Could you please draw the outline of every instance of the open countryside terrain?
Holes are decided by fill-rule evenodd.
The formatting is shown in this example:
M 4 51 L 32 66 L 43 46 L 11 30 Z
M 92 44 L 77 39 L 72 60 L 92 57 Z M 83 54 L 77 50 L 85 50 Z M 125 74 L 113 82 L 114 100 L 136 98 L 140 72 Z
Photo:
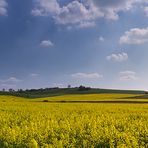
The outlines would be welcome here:
M 38 101 L 49 102 L 53 103 L 53 102 L 57 103 L 55 102 L 64 103 L 81 103 L 79 102 L 84 103 L 112 103 L 110 102 L 115 103 L 148 103 L 148 98 L 147 100 L 148 96 L 146 99 L 146 95 L 143 95 L 139 94 L 141 95 L 129 94 L 84 94 L 82 95 L 67 95 L 54 97 L 50 97 L 34 99 L 33 101 Z
M 119 102 L 115 104 L 111 103 L 85 103 L 85 104 L 81 102 L 76 104 L 74 103 L 68 103 L 44 102 L 44 100 L 53 101 L 94 101 L 121 100 L 125 101 L 129 99 L 129 101 L 136 101 L 137 99 L 140 101 L 148 101 L 147 98 L 146 99 L 136 97 L 144 95 L 142 94 L 86 94 L 84 95 L 68 95 L 52 97 L 30 99 L 21 97 L 0 95 L 0 147 L 12 147 L 36 148 L 41 147 L 45 148 L 79 147 L 87 148 L 90 147 L 113 147 L 126 147 L 143 148 L 148 147 L 148 105 L 144 103 L 142 104 L 126 104 Z
M 148 148 L 148 46 L 148 0 L 0 0 L 0 148 Z

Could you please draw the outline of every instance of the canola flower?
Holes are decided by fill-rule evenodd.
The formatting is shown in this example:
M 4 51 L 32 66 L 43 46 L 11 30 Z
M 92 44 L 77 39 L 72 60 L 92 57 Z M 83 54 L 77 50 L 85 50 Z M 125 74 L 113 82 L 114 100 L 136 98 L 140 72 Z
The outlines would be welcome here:
M 144 148 L 148 147 L 148 105 L 128 104 L 81 104 L 83 103 L 77 104 L 55 104 L 39 102 L 15 101 L 0 101 L 0 147 L 9 148 L 75 148 Z

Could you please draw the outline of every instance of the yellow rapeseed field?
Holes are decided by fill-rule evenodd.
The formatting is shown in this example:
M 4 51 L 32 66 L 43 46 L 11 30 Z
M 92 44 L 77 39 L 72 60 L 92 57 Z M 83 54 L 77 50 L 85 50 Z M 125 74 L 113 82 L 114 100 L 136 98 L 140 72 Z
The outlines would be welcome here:
M 68 103 L 67 104 L 39 102 L 33 100 L 29 100 L 21 98 L 8 96 L 0 96 L 0 148 L 36 148 L 40 147 L 45 148 L 107 148 L 144 148 L 148 147 L 148 104 L 99 104 L 80 103 L 76 104 Z M 98 94 L 95 96 L 99 98 Z
M 128 97 L 133 97 L 136 95 L 134 94 L 79 94 L 75 95 L 65 95 L 53 97 L 50 97 L 34 99 L 34 101 L 44 101 L 42 100 L 57 101 L 61 100 L 70 101 L 74 101 L 72 100 L 79 101 L 90 101 L 95 100 L 93 101 L 98 100 L 115 100 L 119 99 L 117 100 L 121 99 L 120 100 L 124 99 Z

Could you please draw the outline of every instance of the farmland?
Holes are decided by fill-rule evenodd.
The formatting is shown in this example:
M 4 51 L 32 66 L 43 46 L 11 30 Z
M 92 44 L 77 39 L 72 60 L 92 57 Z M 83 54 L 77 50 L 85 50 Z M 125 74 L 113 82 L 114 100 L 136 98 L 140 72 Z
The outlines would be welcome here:
M 148 68 L 148 0 L 0 0 L 0 148 L 148 148 Z
M 0 96 L 0 147 L 34 147 L 52 147 L 56 148 L 69 147 L 113 147 L 135 147 L 148 147 L 148 104 L 116 104 L 102 103 L 98 104 L 86 103 L 85 104 L 81 103 L 66 103 L 46 103 L 41 100 L 45 99 L 58 100 L 64 99 L 75 100 L 73 99 L 82 100 L 106 99 L 108 100 L 121 99 L 129 97 L 133 97 L 133 95 L 120 94 L 108 94 L 105 98 L 105 94 L 95 95 L 78 95 L 62 96 L 50 98 L 30 99 L 23 98 L 11 96 Z

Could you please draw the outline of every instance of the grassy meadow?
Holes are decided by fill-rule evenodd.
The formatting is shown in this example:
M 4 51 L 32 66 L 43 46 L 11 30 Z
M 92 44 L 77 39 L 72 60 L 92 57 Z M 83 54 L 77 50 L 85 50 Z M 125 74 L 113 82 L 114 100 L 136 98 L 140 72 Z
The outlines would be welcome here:
M 114 104 L 106 103 L 64 103 L 60 103 L 44 102 L 44 100 L 58 100 L 56 101 L 65 100 L 76 100 L 81 101 L 98 100 L 129 100 L 136 100 L 147 101 L 147 99 L 142 99 L 132 94 L 89 94 L 87 95 L 69 95 L 53 97 L 42 98 L 34 99 L 29 99 L 12 96 L 0 96 L 0 147 L 9 148 L 65 148 L 63 147 L 72 148 L 112 148 L 116 147 L 121 148 L 143 148 L 148 147 L 148 104 L 130 104 L 118 103 Z

